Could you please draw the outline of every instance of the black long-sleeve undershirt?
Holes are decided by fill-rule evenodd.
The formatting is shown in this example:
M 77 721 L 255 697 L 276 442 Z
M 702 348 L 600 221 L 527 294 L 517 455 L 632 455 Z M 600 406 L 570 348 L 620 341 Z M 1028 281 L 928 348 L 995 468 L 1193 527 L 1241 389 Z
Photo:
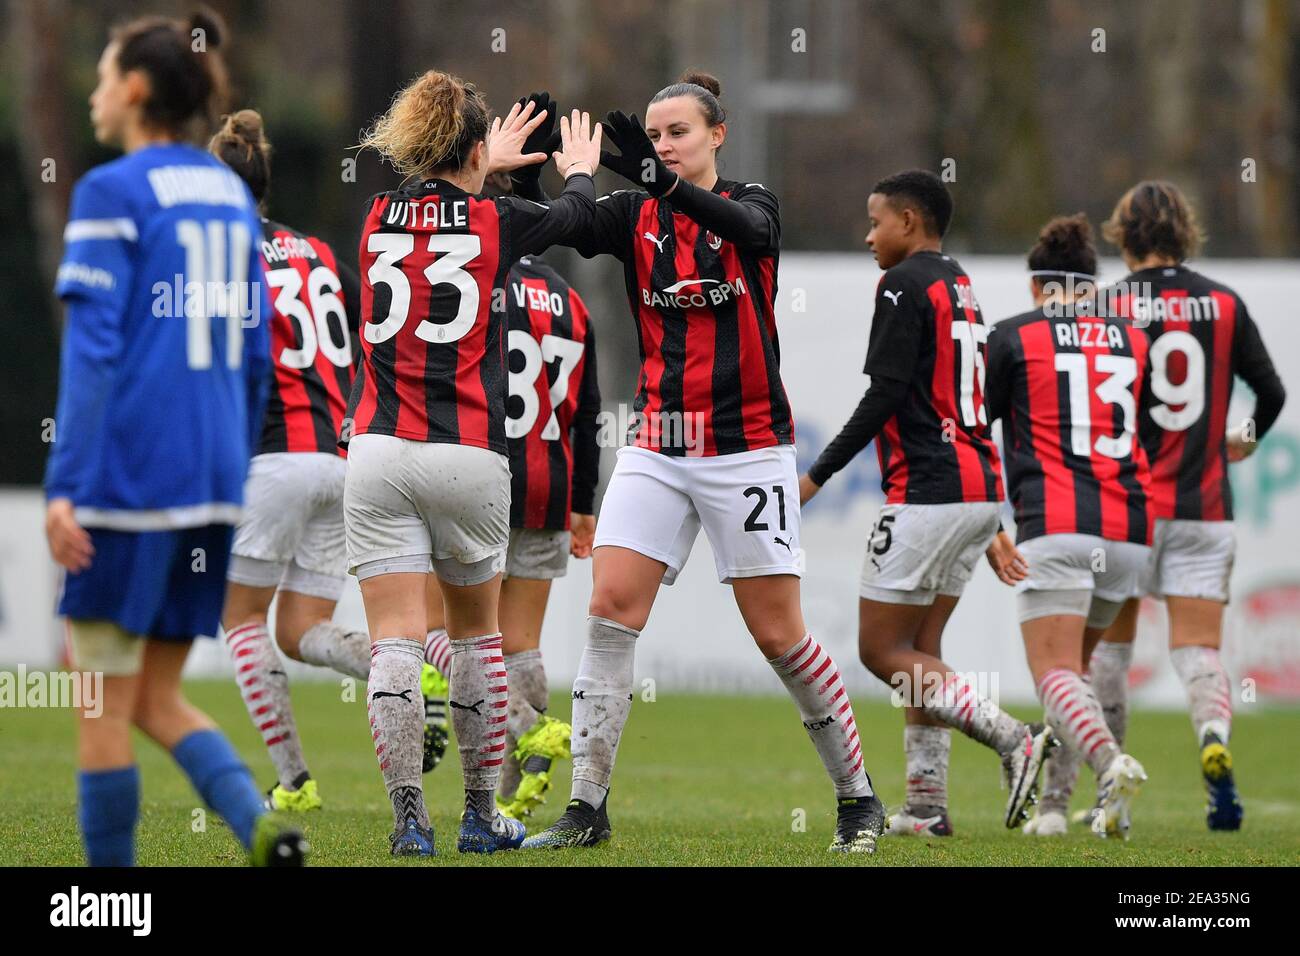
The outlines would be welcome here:
M 882 376 L 874 376 L 870 386 L 855 410 L 838 434 L 826 447 L 808 472 L 809 477 L 819 486 L 824 485 L 829 478 L 844 467 L 875 438 L 889 418 L 893 416 L 907 395 L 910 383 Z
M 679 177 L 677 184 L 664 200 L 722 239 L 747 249 L 769 248 L 777 245 L 776 226 L 772 210 L 764 203 L 732 199 L 694 185 Z

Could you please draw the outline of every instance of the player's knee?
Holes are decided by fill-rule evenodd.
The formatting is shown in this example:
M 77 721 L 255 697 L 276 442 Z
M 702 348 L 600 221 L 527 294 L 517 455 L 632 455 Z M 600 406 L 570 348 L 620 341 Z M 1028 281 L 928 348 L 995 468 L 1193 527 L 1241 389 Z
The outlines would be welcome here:
M 589 606 L 589 616 L 604 618 L 638 631 L 644 628 L 649 610 L 643 606 L 644 602 L 629 589 L 622 589 L 615 587 L 603 587 L 593 592 Z

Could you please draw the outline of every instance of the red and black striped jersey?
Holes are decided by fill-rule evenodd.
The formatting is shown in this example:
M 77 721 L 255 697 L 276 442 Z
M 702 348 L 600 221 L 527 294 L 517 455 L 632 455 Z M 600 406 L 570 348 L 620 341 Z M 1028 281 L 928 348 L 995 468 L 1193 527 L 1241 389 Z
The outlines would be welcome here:
M 481 199 L 444 180 L 428 180 L 371 198 L 360 242 L 363 362 L 349 401 L 350 435 L 377 433 L 421 441 L 469 445 L 508 455 L 505 428 L 506 373 L 505 286 L 509 266 L 524 254 L 540 252 L 575 231 L 588 229 L 594 206 L 594 190 L 589 175 L 569 176 L 564 194 L 547 206 L 510 196 Z
M 597 421 L 600 404 L 594 333 L 585 304 L 576 292 L 556 271 L 542 261 L 524 257 L 510 269 L 506 291 L 509 372 L 506 423 L 512 484 L 511 519 L 512 528 L 563 530 L 570 528 L 570 513 L 592 514 L 599 464 Z
M 1150 545 L 1154 523 L 1149 466 L 1137 436 L 1138 406 L 1147 371 L 1147 339 L 1121 319 L 1098 317 L 1088 299 L 1072 306 L 1056 305 L 1000 321 L 989 331 L 986 406 L 990 419 L 1001 419 L 1009 494 L 1015 511 L 1018 542 L 1047 534 L 1074 533 Z
M 741 243 L 725 239 L 673 207 L 671 198 L 656 199 L 641 191 L 624 190 L 600 198 L 592 230 L 573 246 L 586 257 L 609 253 L 623 261 L 626 289 L 638 332 L 641 363 L 630 439 L 638 446 L 674 456 L 709 456 L 736 453 L 794 441 L 793 420 L 779 370 L 779 348 L 774 308 L 780 239 L 778 201 L 763 185 L 719 180 L 711 192 L 761 211 L 766 220 L 761 240 Z
M 886 502 L 929 504 L 1002 500 L 1000 465 L 984 406 L 985 366 L 987 331 L 967 275 L 953 258 L 938 252 L 923 251 L 913 254 L 885 272 L 879 281 L 864 373 L 908 383 L 906 397 L 875 438 Z
M 1145 330 L 1150 342 L 1151 372 L 1148 395 L 1140 414 L 1139 434 L 1151 465 L 1157 519 L 1232 520 L 1232 499 L 1225 440 L 1234 375 L 1240 375 L 1260 394 L 1262 380 L 1277 378 L 1257 328 L 1240 297 L 1234 291 L 1182 265 L 1138 270 L 1107 291 L 1108 309 L 1130 319 L 1135 327 Z
M 325 241 L 264 218 L 261 254 L 272 307 L 271 342 L 274 370 L 258 453 L 287 452 L 343 453 L 337 442 L 360 354 L 356 341 L 359 311 L 359 281 L 354 271 L 338 262 L 332 249 Z

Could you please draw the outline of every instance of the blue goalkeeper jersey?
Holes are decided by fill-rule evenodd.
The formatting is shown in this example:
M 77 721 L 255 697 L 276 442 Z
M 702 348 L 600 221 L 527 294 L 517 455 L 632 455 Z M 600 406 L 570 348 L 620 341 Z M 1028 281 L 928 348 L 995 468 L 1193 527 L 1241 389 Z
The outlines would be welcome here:
M 55 291 L 66 307 L 58 405 L 46 475 L 46 496 L 70 498 L 81 525 L 136 532 L 238 522 L 249 458 L 260 430 L 270 373 L 269 308 L 260 259 L 261 226 L 255 202 L 243 181 L 214 157 L 189 145 L 149 146 L 88 172 L 75 186 Z

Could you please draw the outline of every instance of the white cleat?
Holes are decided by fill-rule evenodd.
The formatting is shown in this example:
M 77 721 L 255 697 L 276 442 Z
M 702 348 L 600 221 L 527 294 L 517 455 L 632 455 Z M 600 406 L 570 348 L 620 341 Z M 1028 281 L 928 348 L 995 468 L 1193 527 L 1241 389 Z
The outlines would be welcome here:
M 1140 763 L 1130 755 L 1120 754 L 1113 761 L 1107 770 L 1098 778 L 1098 807 L 1094 810 L 1091 822 L 1091 830 L 1101 837 L 1117 837 L 1127 840 L 1130 827 L 1129 805 L 1147 779 L 1147 775 Z
M 1062 836 L 1066 834 L 1069 825 L 1065 814 L 1057 811 L 1045 811 L 1040 810 L 1023 825 L 1023 833 L 1040 836 Z
M 1003 780 L 1009 791 L 1009 795 L 1004 822 L 1008 829 L 1018 828 L 1029 816 L 1029 807 L 1036 804 L 1038 781 L 1044 762 L 1058 744 L 1049 725 L 1035 723 L 1028 726 L 1023 739 L 1015 751 L 1003 757 Z
M 906 808 L 890 817 L 884 836 L 929 836 L 944 837 L 952 835 L 952 827 L 946 811 L 927 817 L 913 816 Z

